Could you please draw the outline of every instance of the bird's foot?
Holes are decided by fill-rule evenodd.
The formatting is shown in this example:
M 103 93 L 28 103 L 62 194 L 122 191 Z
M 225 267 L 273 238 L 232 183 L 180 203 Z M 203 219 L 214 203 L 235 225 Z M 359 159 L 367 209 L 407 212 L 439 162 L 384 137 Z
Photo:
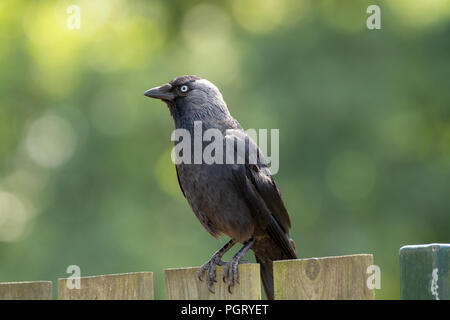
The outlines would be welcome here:
M 245 254 L 250 248 L 254 244 L 254 239 L 252 238 L 243 244 L 245 245 L 232 257 L 232 259 L 226 264 L 222 278 L 225 283 L 228 279 L 228 290 L 231 295 L 231 288 L 235 283 L 239 283 L 238 265 L 247 262 L 242 260 L 241 260 Z
M 234 256 L 226 265 L 224 271 L 222 279 L 224 283 L 228 282 L 228 290 L 231 295 L 231 287 L 236 283 L 240 284 L 239 283 L 238 265 L 240 264 L 249 263 L 246 261 L 241 261 L 239 255 L 238 257 Z
M 214 291 L 212 290 L 212 286 L 214 282 L 218 282 L 215 280 L 216 276 L 216 266 L 221 266 L 225 264 L 225 262 L 221 260 L 221 255 L 217 253 L 212 256 L 210 260 L 201 266 L 198 272 L 198 280 L 203 281 L 202 277 L 204 272 L 206 276 L 206 281 L 207 287 L 210 292 L 214 294 Z

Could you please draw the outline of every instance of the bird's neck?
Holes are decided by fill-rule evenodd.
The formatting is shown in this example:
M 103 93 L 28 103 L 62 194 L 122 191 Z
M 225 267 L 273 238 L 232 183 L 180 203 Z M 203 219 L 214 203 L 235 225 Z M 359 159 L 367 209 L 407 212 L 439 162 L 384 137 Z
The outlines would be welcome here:
M 194 129 L 196 128 L 198 129 L 200 125 L 203 131 L 203 132 L 209 129 L 216 129 L 220 131 L 225 135 L 226 130 L 231 129 L 239 129 L 241 128 L 239 124 L 235 119 L 230 116 L 225 118 L 217 119 L 219 118 L 203 117 L 198 117 L 192 116 L 190 117 L 186 117 L 174 118 L 175 126 L 176 129 L 183 129 L 188 130 L 191 134 L 194 133 Z
M 226 112 L 211 109 L 203 108 L 205 109 L 194 110 L 196 111 L 184 114 L 175 114 L 174 119 L 176 129 L 185 129 L 192 132 L 196 123 L 201 123 L 203 130 L 213 129 L 217 129 L 224 132 L 228 129 L 236 129 L 238 124 L 236 120 L 232 117 L 228 111 Z

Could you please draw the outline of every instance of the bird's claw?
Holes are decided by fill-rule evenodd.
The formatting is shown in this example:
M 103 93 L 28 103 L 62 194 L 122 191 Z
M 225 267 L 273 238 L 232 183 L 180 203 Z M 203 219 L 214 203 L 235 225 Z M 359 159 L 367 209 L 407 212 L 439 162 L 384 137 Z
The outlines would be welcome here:
M 203 281 L 202 277 L 204 272 L 206 275 L 206 281 L 207 287 L 210 292 L 214 294 L 214 292 L 212 289 L 212 284 L 216 282 L 216 266 L 221 266 L 225 264 L 220 258 L 221 257 L 217 255 L 213 255 L 210 260 L 201 266 L 199 270 L 197 275 L 199 280 Z
M 241 262 L 237 259 L 233 258 L 230 262 L 226 263 L 226 267 L 225 267 L 222 279 L 224 283 L 226 283 L 228 278 L 228 291 L 231 295 L 232 294 L 231 287 L 233 287 L 235 283 L 239 284 L 239 281 L 238 266 Z

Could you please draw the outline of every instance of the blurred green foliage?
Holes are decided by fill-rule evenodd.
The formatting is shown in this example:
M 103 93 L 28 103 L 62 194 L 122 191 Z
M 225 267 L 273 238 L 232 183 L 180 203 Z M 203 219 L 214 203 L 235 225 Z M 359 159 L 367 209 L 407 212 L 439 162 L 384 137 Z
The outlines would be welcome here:
M 65 277 L 67 265 L 78 264 L 83 275 L 141 271 L 155 271 L 155 298 L 164 298 L 163 268 L 201 265 L 221 245 L 202 229 L 179 190 L 170 154 L 173 123 L 165 104 L 143 97 L 144 90 L 184 74 L 195 74 L 213 81 L 221 90 L 233 114 L 245 128 L 280 128 L 280 171 L 275 177 L 293 220 L 292 234 L 301 257 L 373 253 L 382 273 L 381 288 L 376 294 L 378 298 L 399 298 L 398 248 L 406 244 L 450 242 L 450 53 L 450 2 L 446 0 L 425 1 L 417 0 L 376 1 L 382 11 L 382 29 L 370 31 L 366 27 L 368 1 L 253 0 L 249 1 L 20 1 L 0 1 L 0 281 L 49 280 Z M 77 4 L 81 10 L 81 29 L 69 30 L 66 25 L 68 5 Z

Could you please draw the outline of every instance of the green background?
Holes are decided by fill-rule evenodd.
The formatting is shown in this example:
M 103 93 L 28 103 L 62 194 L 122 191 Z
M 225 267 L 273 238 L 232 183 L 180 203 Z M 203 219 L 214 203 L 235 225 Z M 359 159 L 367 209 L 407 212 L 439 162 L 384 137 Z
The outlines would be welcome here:
M 231 112 L 245 128 L 280 129 L 280 171 L 275 177 L 292 218 L 292 232 L 300 257 L 373 253 L 382 275 L 381 289 L 376 291 L 377 298 L 396 299 L 400 297 L 398 250 L 404 244 L 450 242 L 450 89 L 450 0 L 342 1 L 268 0 L 230 1 L 0 1 L 0 281 L 51 280 L 68 276 L 65 269 L 72 264 L 80 266 L 82 276 L 137 271 L 155 271 L 155 298 L 164 299 L 163 268 L 199 265 L 228 240 L 215 241 L 200 225 L 179 190 L 170 154 L 173 123 L 165 104 L 142 96 L 145 90 L 184 74 L 194 74 L 207 78 L 220 88 Z M 366 29 L 367 8 L 371 4 L 381 5 L 381 30 Z M 74 3 L 81 8 L 81 28 L 69 30 L 67 8 Z

